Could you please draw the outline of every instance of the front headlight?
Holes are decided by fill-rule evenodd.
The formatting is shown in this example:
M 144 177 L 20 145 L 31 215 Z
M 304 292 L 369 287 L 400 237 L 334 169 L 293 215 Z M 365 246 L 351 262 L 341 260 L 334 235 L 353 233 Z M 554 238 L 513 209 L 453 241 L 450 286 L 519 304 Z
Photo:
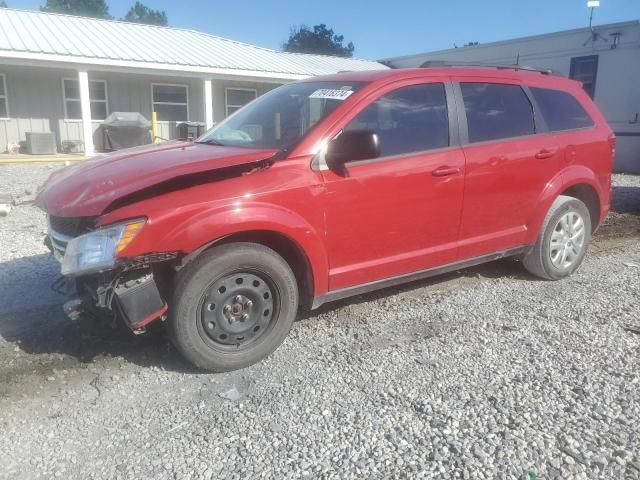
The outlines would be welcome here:
M 123 223 L 101 228 L 73 239 L 68 242 L 62 262 L 61 271 L 62 275 L 71 275 L 95 273 L 115 267 L 115 255 L 124 249 L 137 236 L 147 220 L 139 219 Z

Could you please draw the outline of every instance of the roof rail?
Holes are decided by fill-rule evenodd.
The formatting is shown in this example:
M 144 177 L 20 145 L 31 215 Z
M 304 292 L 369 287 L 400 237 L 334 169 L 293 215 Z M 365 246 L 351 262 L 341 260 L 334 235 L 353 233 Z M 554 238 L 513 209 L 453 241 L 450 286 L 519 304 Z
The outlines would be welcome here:
M 558 74 L 550 69 L 541 69 L 529 66 L 516 64 L 511 65 L 505 64 L 490 64 L 471 62 L 450 62 L 442 60 L 429 60 L 421 64 L 419 68 L 429 68 L 452 67 L 476 67 L 502 69 L 517 70 L 536 72 L 547 75 Z

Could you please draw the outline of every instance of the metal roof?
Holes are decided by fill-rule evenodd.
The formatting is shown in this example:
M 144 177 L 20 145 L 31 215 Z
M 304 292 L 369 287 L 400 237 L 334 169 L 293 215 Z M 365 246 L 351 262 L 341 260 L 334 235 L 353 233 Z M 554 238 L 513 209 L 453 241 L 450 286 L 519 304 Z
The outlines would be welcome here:
M 286 53 L 239 42 L 196 31 L 176 28 L 154 26 L 33 11 L 0 9 L 0 57 L 32 59 L 81 63 L 90 59 L 92 63 L 119 61 L 131 66 L 145 68 L 157 68 L 168 65 L 184 67 L 183 71 L 200 71 L 204 68 L 232 70 L 245 75 L 249 72 L 278 75 L 305 76 L 328 74 L 346 70 L 353 71 L 384 69 L 388 67 L 374 61 L 316 55 Z

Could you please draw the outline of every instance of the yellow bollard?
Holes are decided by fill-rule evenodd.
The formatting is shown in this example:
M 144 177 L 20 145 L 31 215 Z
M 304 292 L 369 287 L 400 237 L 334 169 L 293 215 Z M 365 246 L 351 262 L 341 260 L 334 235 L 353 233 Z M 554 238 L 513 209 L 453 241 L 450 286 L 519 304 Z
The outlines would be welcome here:
M 158 143 L 159 138 L 158 133 L 157 114 L 154 110 L 151 115 L 151 120 L 152 126 L 151 130 L 152 136 L 152 142 L 153 144 Z

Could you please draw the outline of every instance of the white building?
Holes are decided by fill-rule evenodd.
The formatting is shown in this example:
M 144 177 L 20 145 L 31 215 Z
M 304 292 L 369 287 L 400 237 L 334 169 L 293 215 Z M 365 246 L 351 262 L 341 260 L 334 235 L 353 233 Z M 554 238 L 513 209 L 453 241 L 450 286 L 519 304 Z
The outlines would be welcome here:
M 209 127 L 257 96 L 281 84 L 311 76 L 334 73 L 345 70 L 363 70 L 388 68 L 376 62 L 327 56 L 286 53 L 242 43 L 195 31 L 30 11 L 0 9 L 0 154 L 8 145 L 24 142 L 28 132 L 53 133 L 59 150 L 67 144 L 77 144 L 89 155 L 101 148 L 97 126 L 113 111 L 139 112 L 148 119 L 155 110 L 159 119 L 159 137 L 176 138 L 176 125 L 183 121 L 200 121 Z
M 604 114 L 618 138 L 615 170 L 640 174 L 640 21 L 631 21 L 588 28 L 584 28 L 497 42 L 385 59 L 380 61 L 395 68 L 418 67 L 428 61 L 467 62 L 508 65 L 517 63 L 539 68 L 548 68 L 566 76 L 583 82 L 585 90 L 592 96 Z

